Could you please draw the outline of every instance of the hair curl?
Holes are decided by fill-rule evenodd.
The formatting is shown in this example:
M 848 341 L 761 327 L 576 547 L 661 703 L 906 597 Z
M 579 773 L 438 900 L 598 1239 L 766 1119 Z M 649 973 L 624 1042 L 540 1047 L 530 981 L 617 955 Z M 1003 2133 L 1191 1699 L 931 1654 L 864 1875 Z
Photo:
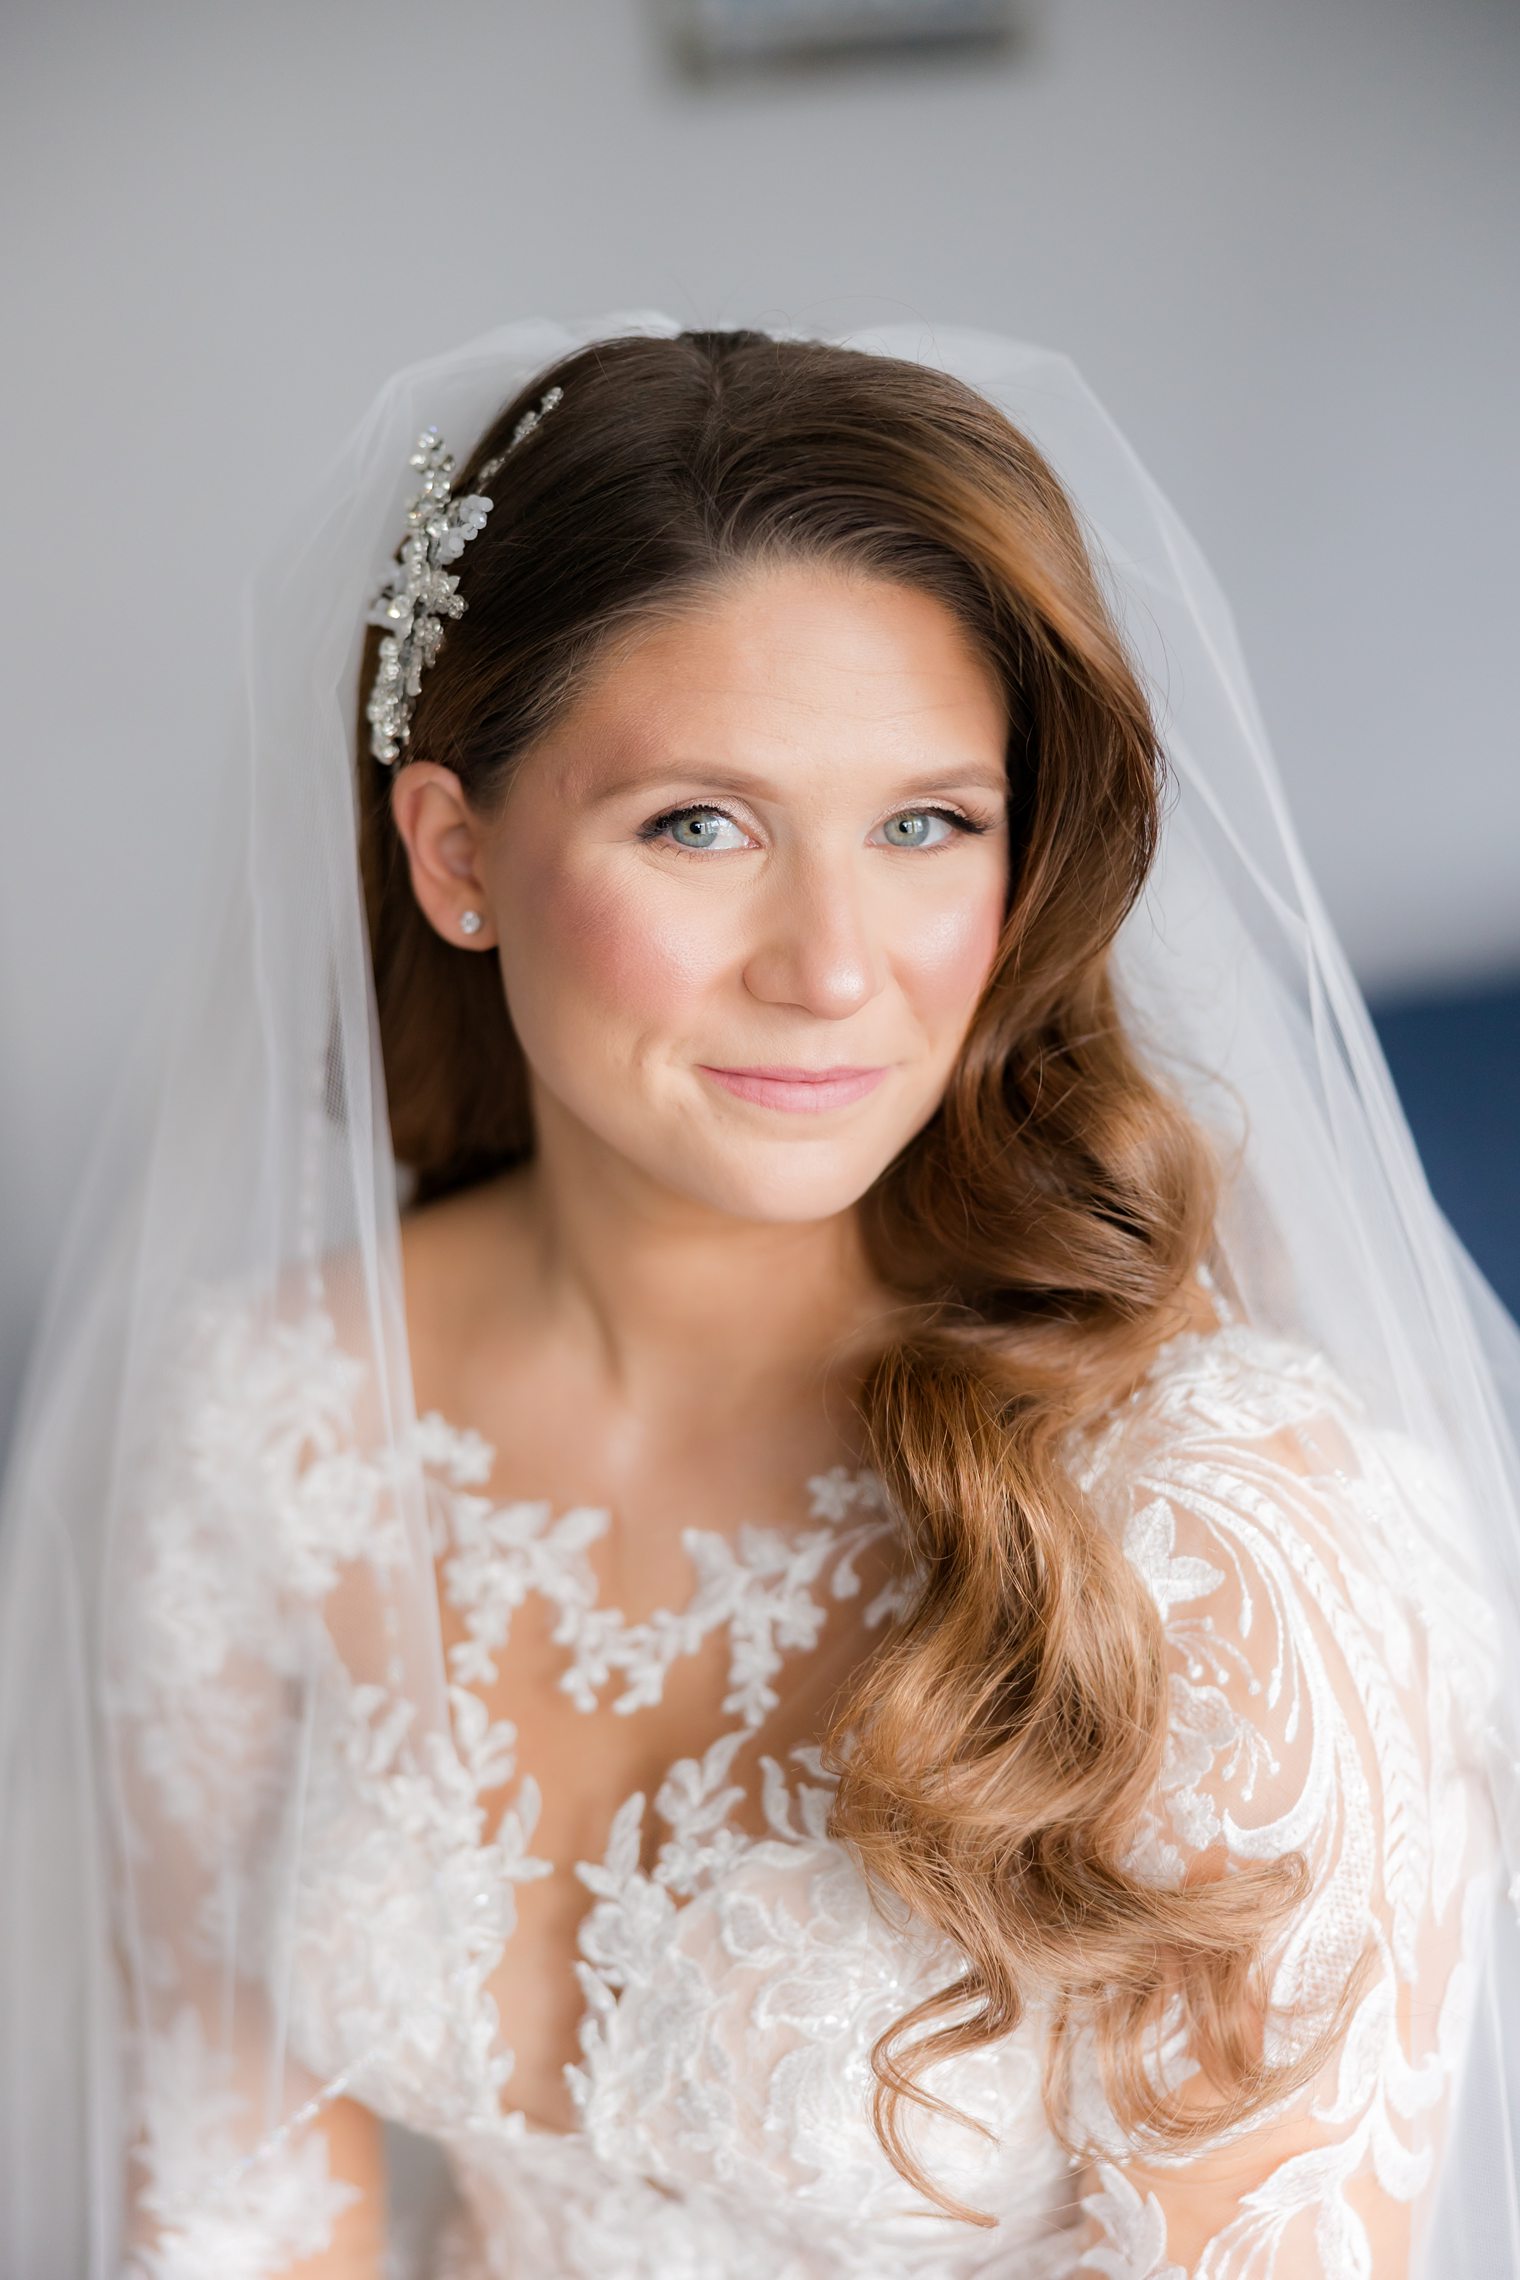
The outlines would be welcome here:
M 503 407 L 456 478 L 463 490 L 550 381 L 566 399 L 491 487 L 497 507 L 464 564 L 468 606 L 416 700 L 410 750 L 454 769 L 472 806 L 490 813 L 518 763 L 616 641 L 756 558 L 814 562 L 916 586 L 946 604 L 999 675 L 1009 709 L 1010 895 L 996 960 L 938 1112 L 878 1178 L 859 1206 L 875 1271 L 907 1300 L 911 1328 L 875 1359 L 858 1394 L 870 1458 L 904 1516 L 929 1580 L 912 1613 L 858 1670 L 826 1745 L 840 1778 L 830 1826 L 869 1875 L 959 1944 L 966 1970 L 897 2022 L 874 2046 L 876 2129 L 897 2169 L 951 2214 L 990 2224 L 929 2181 L 903 2137 L 901 2102 L 948 2110 L 916 2079 L 929 2064 L 1006 2036 L 1038 1996 L 1049 2015 L 1046 2109 L 1068 2145 L 1065 2087 L 1075 2029 L 1095 2026 L 1110 2107 L 1136 2142 L 1180 2149 L 1306 2080 L 1320 2046 L 1275 2069 L 1261 2056 L 1262 1954 L 1308 1874 L 1297 1857 L 1164 1891 L 1128 1872 L 1123 1861 L 1165 1748 L 1166 1690 L 1159 1616 L 1137 1573 L 1078 1493 L 1062 1456 L 1072 1432 L 1119 1402 L 1193 1312 L 1213 1225 L 1217 1172 L 1204 1134 L 1141 1064 L 1122 1023 L 1108 961 L 1113 938 L 1145 881 L 1158 839 L 1165 765 L 1148 704 L 1105 602 L 1073 507 L 1048 461 L 997 408 L 954 378 L 915 363 L 745 330 L 603 340 L 563 359 Z M 446 945 L 416 905 L 389 807 L 390 773 L 370 763 L 361 715 L 361 849 L 394 1148 L 423 1200 L 500 1172 L 533 1152 L 528 1082 L 494 963 Z M 1158 2091 L 1145 2055 L 1171 1997 L 1182 2001 L 1212 2101 Z M 361 706 L 377 661 L 372 632 L 361 665 Z

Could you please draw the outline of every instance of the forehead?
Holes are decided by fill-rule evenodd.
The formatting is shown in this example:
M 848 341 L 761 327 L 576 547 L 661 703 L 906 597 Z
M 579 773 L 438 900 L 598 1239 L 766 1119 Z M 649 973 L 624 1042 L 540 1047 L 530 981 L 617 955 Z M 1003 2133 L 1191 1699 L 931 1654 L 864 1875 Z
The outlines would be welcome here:
M 919 589 L 810 565 L 745 569 L 615 644 L 552 734 L 565 793 L 582 797 L 685 762 L 767 768 L 872 765 L 878 770 L 917 765 L 960 772 L 962 780 L 1001 784 L 1007 728 L 1003 693 L 995 672 L 946 605 Z

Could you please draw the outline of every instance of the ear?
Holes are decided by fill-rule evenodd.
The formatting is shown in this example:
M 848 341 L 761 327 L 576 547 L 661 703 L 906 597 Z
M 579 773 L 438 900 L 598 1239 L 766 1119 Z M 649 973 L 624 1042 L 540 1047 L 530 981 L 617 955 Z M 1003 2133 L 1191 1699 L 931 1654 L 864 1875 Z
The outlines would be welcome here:
M 438 764 L 418 761 L 399 767 L 391 787 L 391 813 L 407 857 L 412 888 L 419 906 L 442 938 L 453 946 L 481 949 L 493 947 L 495 936 L 480 863 L 481 829 L 469 806 L 456 773 Z M 477 931 L 466 933 L 461 922 L 467 912 L 477 913 L 482 922 Z

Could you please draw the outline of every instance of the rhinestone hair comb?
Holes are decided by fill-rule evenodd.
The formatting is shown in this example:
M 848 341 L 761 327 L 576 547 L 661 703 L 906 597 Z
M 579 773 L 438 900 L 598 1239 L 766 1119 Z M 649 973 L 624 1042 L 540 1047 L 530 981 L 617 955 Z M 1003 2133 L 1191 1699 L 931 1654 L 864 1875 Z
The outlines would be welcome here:
M 371 751 L 377 762 L 393 765 L 409 738 L 411 716 L 424 670 L 434 662 L 443 638 L 444 620 L 460 618 L 466 605 L 458 592 L 459 578 L 447 568 L 483 528 L 494 501 L 478 492 L 455 499 L 450 492 L 455 463 L 434 426 L 423 430 L 407 463 L 422 474 L 422 487 L 407 505 L 407 528 L 396 563 L 375 598 L 364 622 L 386 628 L 366 715 L 371 727 Z M 519 419 L 504 450 L 480 467 L 478 481 L 492 480 L 508 456 L 561 399 L 563 391 L 555 385 Z

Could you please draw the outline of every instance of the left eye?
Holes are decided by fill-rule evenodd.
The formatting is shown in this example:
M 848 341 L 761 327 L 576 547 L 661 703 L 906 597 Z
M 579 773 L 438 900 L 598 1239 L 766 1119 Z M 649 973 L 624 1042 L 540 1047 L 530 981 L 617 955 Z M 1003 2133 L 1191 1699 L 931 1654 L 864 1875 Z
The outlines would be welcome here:
M 915 811 L 906 811 L 889 819 L 884 828 L 890 844 L 907 848 L 942 845 L 954 828 L 969 829 L 969 825 L 946 810 L 927 809 Z M 940 838 L 929 838 L 928 833 L 936 824 L 948 827 Z

